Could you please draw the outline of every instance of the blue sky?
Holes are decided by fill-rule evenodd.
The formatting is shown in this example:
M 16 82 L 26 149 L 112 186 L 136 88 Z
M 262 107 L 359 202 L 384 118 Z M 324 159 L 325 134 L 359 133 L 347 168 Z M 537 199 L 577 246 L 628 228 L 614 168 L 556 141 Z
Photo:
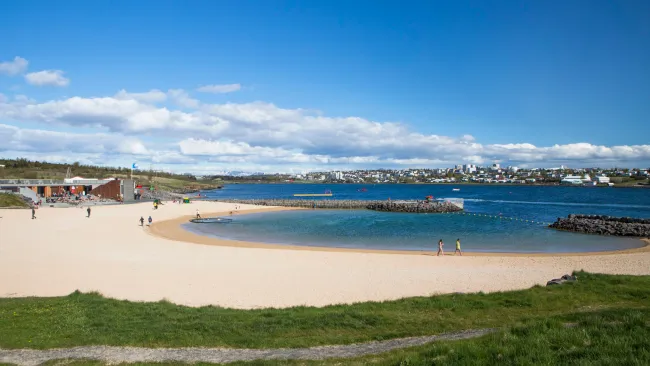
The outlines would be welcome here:
M 88 162 L 124 164 L 133 160 L 152 161 L 167 169 L 205 171 L 238 168 L 273 171 L 402 166 L 446 166 L 462 162 L 487 163 L 498 161 L 514 165 L 650 165 L 650 1 L 263 1 L 113 1 L 109 3 L 25 1 L 4 4 L 0 16 L 0 121 L 8 144 L 0 144 L 0 156 L 67 159 L 72 153 Z M 204 85 L 238 85 L 239 89 L 220 93 L 206 93 L 196 90 Z M 107 140 L 102 149 L 74 146 L 73 141 L 91 139 Z M 131 95 L 159 89 L 161 96 L 154 101 Z M 37 143 L 48 132 L 69 144 Z M 60 69 L 58 76 L 52 74 L 26 75 Z M 28 62 L 22 70 L 15 58 Z

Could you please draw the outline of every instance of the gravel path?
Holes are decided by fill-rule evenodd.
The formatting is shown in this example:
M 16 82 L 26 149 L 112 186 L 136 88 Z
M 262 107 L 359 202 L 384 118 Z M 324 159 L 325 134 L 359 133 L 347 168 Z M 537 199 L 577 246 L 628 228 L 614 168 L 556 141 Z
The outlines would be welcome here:
M 320 360 L 330 358 L 347 358 L 382 353 L 401 348 L 417 346 L 436 341 L 469 339 L 492 333 L 496 329 L 479 329 L 429 336 L 404 338 L 385 341 L 358 344 L 289 349 L 240 349 L 218 348 L 148 348 L 97 346 L 79 347 L 64 349 L 34 350 L 30 349 L 12 350 L 0 349 L 0 363 L 9 363 L 26 366 L 37 365 L 52 360 L 75 359 L 97 360 L 109 363 L 160 362 L 168 361 L 190 363 L 196 362 L 225 363 L 237 361 L 268 360 L 274 359 L 281 360 Z

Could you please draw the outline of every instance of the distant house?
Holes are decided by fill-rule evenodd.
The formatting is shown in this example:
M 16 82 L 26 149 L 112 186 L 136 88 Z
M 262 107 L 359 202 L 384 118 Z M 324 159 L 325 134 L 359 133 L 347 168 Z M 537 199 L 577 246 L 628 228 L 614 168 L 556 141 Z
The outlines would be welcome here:
M 606 176 L 596 176 L 597 183 L 602 184 L 609 184 L 610 182 L 610 178 Z

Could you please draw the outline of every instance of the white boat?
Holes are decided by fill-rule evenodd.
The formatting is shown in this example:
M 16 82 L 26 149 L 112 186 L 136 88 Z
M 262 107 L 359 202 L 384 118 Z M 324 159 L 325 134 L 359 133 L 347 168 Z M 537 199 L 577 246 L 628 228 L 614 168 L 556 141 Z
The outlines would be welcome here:
M 453 188 L 452 191 L 460 191 L 460 189 L 458 188 Z

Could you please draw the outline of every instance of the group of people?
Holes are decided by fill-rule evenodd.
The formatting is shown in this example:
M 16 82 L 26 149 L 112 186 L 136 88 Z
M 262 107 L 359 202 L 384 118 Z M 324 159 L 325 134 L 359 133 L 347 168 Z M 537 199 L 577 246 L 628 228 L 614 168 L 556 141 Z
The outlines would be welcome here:
M 144 222 L 145 220 L 143 216 L 141 216 L 139 220 L 140 224 L 140 226 L 144 226 Z M 148 225 L 151 225 L 153 220 L 151 216 L 149 216 L 148 219 Z
M 443 250 L 444 244 L 442 239 L 440 239 L 438 245 L 438 249 L 437 256 L 444 255 L 444 251 Z M 456 242 L 456 249 L 454 253 L 454 255 L 459 254 L 461 257 L 462 255 L 461 246 L 459 237 Z

